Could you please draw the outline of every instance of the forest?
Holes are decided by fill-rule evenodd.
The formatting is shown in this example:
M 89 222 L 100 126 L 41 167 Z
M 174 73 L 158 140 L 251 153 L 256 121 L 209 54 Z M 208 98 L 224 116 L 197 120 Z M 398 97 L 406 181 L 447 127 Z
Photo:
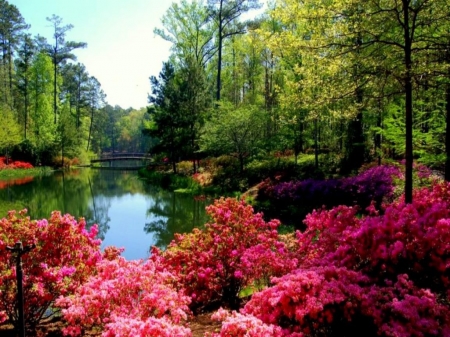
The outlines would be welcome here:
M 161 27 L 154 32 L 172 44 L 172 56 L 164 63 L 159 77 L 151 77 L 152 92 L 149 98 L 150 127 L 143 131 L 160 141 L 153 149 L 165 154 L 174 162 L 182 158 L 193 160 L 204 155 L 232 155 L 239 161 L 241 172 L 250 160 L 269 154 L 291 152 L 296 158 L 303 153 L 315 154 L 315 168 L 324 164 L 319 158 L 326 158 L 326 164 L 338 165 L 340 174 L 349 174 L 366 162 L 389 160 L 405 160 L 405 198 L 411 201 L 413 160 L 444 172 L 448 181 L 449 175 L 448 115 L 450 107 L 450 59 L 449 10 L 448 1 L 354 1 L 282 0 L 269 2 L 263 14 L 248 20 L 253 10 L 263 6 L 259 1 L 183 1 L 173 4 L 161 20 Z
M 87 48 L 86 43 L 71 41 L 69 37 L 73 26 L 63 22 L 63 18 L 53 15 L 47 19 L 53 37 L 50 41 L 39 35 L 33 37 L 28 32 L 29 26 L 17 7 L 4 0 L 0 0 L 0 124 L 3 126 L 0 131 L 0 153 L 16 160 L 24 160 L 34 165 L 53 166 L 65 166 L 73 164 L 86 163 L 93 154 L 118 151 L 145 152 L 149 149 L 149 139 L 142 134 L 142 125 L 148 118 L 145 108 L 138 110 L 109 105 L 99 82 L 95 77 L 90 75 L 85 66 L 77 61 L 76 51 L 81 48 Z

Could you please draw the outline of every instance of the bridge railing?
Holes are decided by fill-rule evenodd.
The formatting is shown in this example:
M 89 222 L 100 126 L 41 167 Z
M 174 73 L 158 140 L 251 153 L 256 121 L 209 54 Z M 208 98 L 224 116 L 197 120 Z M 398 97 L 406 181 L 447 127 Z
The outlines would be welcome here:
M 95 159 L 113 158 L 118 157 L 139 157 L 148 158 L 152 156 L 148 153 L 136 152 L 114 152 L 112 153 L 102 153 L 100 156 L 100 158 L 92 158 Z

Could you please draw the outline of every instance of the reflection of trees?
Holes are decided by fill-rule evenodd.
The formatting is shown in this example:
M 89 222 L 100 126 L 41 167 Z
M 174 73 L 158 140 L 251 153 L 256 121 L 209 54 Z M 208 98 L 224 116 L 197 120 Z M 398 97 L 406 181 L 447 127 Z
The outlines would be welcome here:
M 20 209 L 27 208 L 32 219 L 48 218 L 53 210 L 58 210 L 64 214 L 69 213 L 77 218 L 84 217 L 89 227 L 94 223 L 98 223 L 99 227 L 99 237 L 103 238 L 109 228 L 108 225 L 109 220 L 108 215 L 109 204 L 105 198 L 101 200 L 93 194 L 93 187 L 89 185 L 92 179 L 92 185 L 104 185 L 102 175 L 92 170 L 86 169 L 80 169 L 67 172 L 56 172 L 48 176 L 36 177 L 30 184 L 12 186 L 6 191 L 0 191 L 0 209 L 4 209 L 3 205 L 11 209 Z M 11 208 L 12 201 L 16 204 L 22 205 L 20 208 Z M 3 194 L 7 192 L 8 194 L 7 198 L 3 198 Z
M 64 213 L 69 213 L 77 217 L 86 216 L 88 212 L 88 205 L 90 197 L 89 191 L 86 185 L 88 170 L 75 170 L 69 174 L 62 172 L 56 172 L 50 176 L 36 177 L 31 183 L 24 185 L 18 185 L 10 187 L 10 200 L 20 201 L 23 206 L 29 210 L 30 217 L 35 219 L 42 218 L 48 218 L 53 210 L 58 210 Z
M 110 227 L 109 224 L 110 219 L 109 214 L 109 209 L 111 205 L 110 198 L 100 195 L 98 196 L 93 196 L 92 202 L 93 208 L 91 214 L 92 217 L 86 217 L 86 221 L 89 225 L 96 224 L 98 225 L 98 229 L 99 231 L 97 237 L 104 241 L 106 234 Z
M 99 231 L 97 237 L 104 241 L 106 232 L 110 229 L 108 224 L 111 218 L 108 216 L 108 212 L 111 205 L 110 198 L 107 198 L 102 195 L 96 196 L 93 189 L 93 185 L 90 178 L 88 178 L 88 182 L 92 200 L 92 208 L 93 212 L 92 213 L 93 217 L 91 218 L 86 217 L 86 221 L 89 225 L 96 224 L 98 225 L 98 229 Z
M 125 194 L 133 194 L 140 193 L 145 194 L 145 186 L 135 171 L 109 170 L 103 170 L 99 169 L 97 170 L 93 170 L 92 181 L 96 193 L 106 196 L 119 196 Z
M 165 247 L 173 238 L 174 233 L 182 233 L 191 231 L 195 227 L 202 227 L 207 220 L 205 209 L 207 202 L 195 200 L 192 196 L 168 192 L 144 183 L 138 176 L 135 171 L 127 171 L 80 169 L 66 172 L 55 172 L 49 176 L 37 177 L 28 184 L 10 186 L 6 189 L 0 189 L 0 205 L 1 217 L 6 216 L 8 210 L 14 209 L 19 210 L 27 208 L 32 219 L 48 218 L 53 210 L 58 210 L 63 213 L 69 213 L 77 218 L 84 217 L 88 226 L 97 223 L 99 227 L 99 238 L 104 239 L 109 229 L 110 224 L 109 211 L 112 197 L 119 197 L 125 194 L 140 194 L 150 196 L 150 205 L 147 211 L 148 222 L 143 229 L 148 233 L 153 233 L 156 246 Z
M 147 212 L 148 216 L 153 220 L 145 224 L 144 230 L 148 233 L 153 233 L 155 240 L 155 245 L 161 248 L 166 247 L 173 238 L 175 233 L 184 233 L 189 232 L 195 227 L 201 227 L 207 222 L 207 216 L 205 210 L 207 202 L 194 199 L 192 196 L 181 194 L 154 190 L 152 192 L 154 203 Z

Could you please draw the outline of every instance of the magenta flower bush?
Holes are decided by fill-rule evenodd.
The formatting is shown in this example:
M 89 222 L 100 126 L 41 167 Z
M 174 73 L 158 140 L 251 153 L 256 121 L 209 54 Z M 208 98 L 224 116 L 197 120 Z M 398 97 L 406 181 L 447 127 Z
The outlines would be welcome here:
M 265 280 L 269 280 L 271 276 L 281 276 L 296 267 L 297 260 L 287 248 L 285 243 L 280 240 L 276 229 L 280 223 L 276 220 L 265 222 L 261 213 L 255 213 L 251 206 L 232 198 L 216 200 L 214 204 L 207 207 L 207 211 L 213 221 L 206 224 L 204 229 L 194 229 L 192 233 L 176 236 L 165 252 L 153 247 L 151 258 L 160 270 L 167 270 L 178 277 L 179 283 L 185 288 L 186 292 L 192 299 L 191 307 L 194 311 L 203 308 L 224 305 L 234 309 L 238 308 L 241 301 L 239 295 L 242 289 Z
M 415 191 L 412 204 L 405 204 L 402 198 L 384 208 L 380 215 L 374 206 L 368 207 L 366 216 L 357 216 L 357 207 L 339 206 L 330 210 L 313 211 L 305 220 L 307 228 L 303 233 L 297 232 L 298 258 L 299 268 L 281 277 L 272 278 L 273 285 L 253 295 L 251 299 L 233 320 L 234 328 L 222 326 L 223 336 L 243 336 L 236 328 L 258 319 L 266 326 L 280 328 L 283 336 L 343 336 L 352 335 L 404 337 L 415 336 L 450 336 L 450 185 L 446 183 L 436 183 L 431 187 Z M 228 325 L 231 321 L 222 317 Z M 254 336 L 269 336 L 263 333 Z

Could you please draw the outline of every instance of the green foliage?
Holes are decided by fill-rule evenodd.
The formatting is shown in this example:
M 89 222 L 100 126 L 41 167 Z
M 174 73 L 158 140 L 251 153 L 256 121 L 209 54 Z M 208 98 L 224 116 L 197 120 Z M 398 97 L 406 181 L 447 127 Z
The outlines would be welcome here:
M 200 140 L 200 147 L 202 151 L 213 154 L 220 155 L 226 154 L 236 157 L 239 161 L 239 169 L 242 174 L 245 164 L 249 157 L 256 153 L 260 145 L 262 136 L 263 114 L 256 106 L 243 106 L 235 107 L 231 104 L 226 102 L 221 102 L 217 109 L 213 111 L 210 119 L 206 124 Z
M 3 149 L 4 153 L 8 156 L 8 150 L 12 147 L 20 143 L 21 139 L 21 132 L 20 127 L 14 117 L 13 113 L 7 106 L 3 105 L 4 106 L 0 106 L 0 125 L 2 126 L 0 129 L 0 149 Z

